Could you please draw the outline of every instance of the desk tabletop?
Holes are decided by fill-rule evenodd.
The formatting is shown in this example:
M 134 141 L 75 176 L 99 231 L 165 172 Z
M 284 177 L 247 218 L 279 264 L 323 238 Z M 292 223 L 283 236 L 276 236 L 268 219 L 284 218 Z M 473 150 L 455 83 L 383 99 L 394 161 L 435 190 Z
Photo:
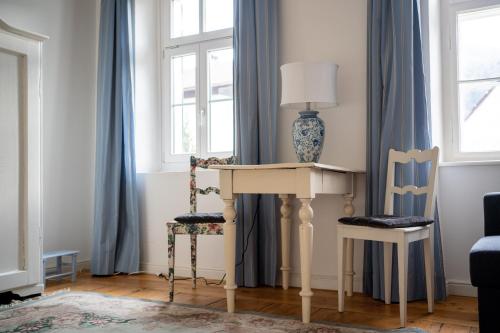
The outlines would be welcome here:
M 364 173 L 364 170 L 355 170 L 337 166 L 309 162 L 307 163 L 280 163 L 272 164 L 250 165 L 210 165 L 208 169 L 231 170 L 257 170 L 280 169 L 289 169 L 308 168 L 312 168 L 347 173 Z

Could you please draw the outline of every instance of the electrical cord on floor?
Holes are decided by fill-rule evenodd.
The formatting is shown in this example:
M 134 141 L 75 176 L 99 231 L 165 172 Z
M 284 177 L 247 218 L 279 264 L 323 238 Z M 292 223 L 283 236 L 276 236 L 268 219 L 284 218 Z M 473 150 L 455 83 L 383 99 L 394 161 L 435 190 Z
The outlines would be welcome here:
M 223 284 L 225 276 L 225 273 L 224 275 L 219 282 L 210 282 L 204 277 L 197 277 L 196 280 L 200 280 L 204 282 L 207 286 L 211 285 L 215 285 L 218 286 Z M 182 278 L 174 278 L 174 281 L 186 280 L 190 280 L 193 278 L 188 277 L 184 277 Z M 168 281 L 168 276 L 162 273 L 161 273 L 157 275 L 159 278 L 162 278 Z
M 254 227 L 259 209 L 261 197 L 259 194 L 257 201 L 256 209 L 253 216 L 252 223 L 250 230 L 247 235 L 244 248 L 241 257 L 240 261 L 234 267 L 238 267 L 244 263 L 244 258 L 248 248 L 249 243 L 249 239 Z M 206 278 L 202 277 L 198 277 L 195 279 L 204 281 L 205 285 L 218 285 L 216 286 L 222 285 L 226 276 L 226 272 L 221 279 L 217 282 L 209 282 Z M 160 272 L 157 277 L 162 278 L 168 281 L 168 276 Z M 174 281 L 181 280 L 192 280 L 188 277 L 183 278 L 174 278 Z

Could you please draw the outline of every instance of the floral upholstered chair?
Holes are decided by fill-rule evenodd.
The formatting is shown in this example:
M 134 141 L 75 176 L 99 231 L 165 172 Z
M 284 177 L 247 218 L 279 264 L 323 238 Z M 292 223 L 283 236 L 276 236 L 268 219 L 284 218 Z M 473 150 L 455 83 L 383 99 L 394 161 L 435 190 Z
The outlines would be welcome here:
M 234 156 L 227 158 L 218 158 L 212 157 L 205 159 L 197 158 L 191 155 L 190 162 L 190 212 L 186 214 L 176 217 L 175 221 L 167 222 L 168 238 L 168 258 L 169 302 L 173 301 L 174 289 L 175 242 L 175 235 L 182 234 L 189 234 L 191 239 L 191 269 L 192 287 L 196 289 L 196 261 L 197 235 L 223 235 L 223 224 L 225 221 L 221 212 L 213 213 L 197 213 L 197 194 L 206 195 L 212 192 L 218 194 L 220 193 L 219 189 L 211 186 L 204 189 L 198 188 L 196 184 L 196 167 L 207 169 L 211 165 L 226 165 L 235 164 L 236 160 Z

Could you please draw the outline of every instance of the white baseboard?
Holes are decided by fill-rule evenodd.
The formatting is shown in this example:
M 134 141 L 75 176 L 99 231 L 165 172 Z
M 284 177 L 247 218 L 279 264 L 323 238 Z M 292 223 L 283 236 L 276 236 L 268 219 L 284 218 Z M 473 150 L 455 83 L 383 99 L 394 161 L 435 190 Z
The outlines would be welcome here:
M 452 280 L 448 280 L 447 283 L 447 291 L 448 295 L 466 296 L 473 297 L 477 297 L 477 288 L 471 285 L 471 283 L 467 281 Z
M 77 271 L 79 272 L 86 271 L 90 270 L 90 260 L 88 259 L 83 260 L 77 261 Z M 51 263 L 46 266 L 46 270 L 50 271 L 55 269 L 56 267 L 55 261 L 54 263 Z
M 77 262 L 77 271 L 80 272 L 85 271 L 89 271 L 91 266 L 90 265 L 90 260 L 82 260 Z
M 337 277 L 328 275 L 319 275 L 313 274 L 311 277 L 311 287 L 316 289 L 337 290 Z M 224 269 L 197 268 L 197 277 L 204 277 L 208 279 L 221 279 L 224 274 Z M 148 263 L 141 263 L 140 268 L 144 272 L 157 275 L 160 273 L 167 274 L 168 270 L 168 265 L 160 265 Z M 183 266 L 175 266 L 175 275 L 181 277 L 189 277 L 191 273 L 191 268 Z M 296 273 L 292 272 L 290 275 L 290 286 L 295 287 L 301 287 L 300 273 Z M 362 288 L 362 282 L 360 277 L 354 276 L 354 291 L 361 292 Z M 281 282 L 281 278 L 279 275 L 278 284 Z
M 466 296 L 473 297 L 477 297 L 477 288 L 472 286 L 469 281 L 449 280 L 447 282 L 447 289 L 448 295 Z M 328 275 L 312 274 L 311 279 L 311 287 L 316 289 L 337 290 L 337 275 Z M 224 274 L 224 269 L 198 268 L 197 273 L 198 277 L 204 277 L 208 279 L 221 279 Z M 141 271 L 152 274 L 157 274 L 162 273 L 167 274 L 168 270 L 168 266 L 149 263 L 141 263 Z M 177 266 L 175 269 L 175 275 L 181 277 L 189 277 L 191 273 L 191 267 Z M 300 273 L 296 272 L 291 272 L 290 277 L 290 286 L 295 287 L 300 287 L 301 285 Z M 354 292 L 362 292 L 362 281 L 361 276 L 354 276 Z M 278 284 L 280 283 L 281 278 L 279 275 Z M 87 260 L 87 265 L 89 264 Z
M 216 269 L 198 267 L 197 270 L 197 277 L 204 277 L 208 279 L 212 279 L 217 280 L 222 278 L 225 273 L 223 269 Z M 144 272 L 157 275 L 161 273 L 167 275 L 168 271 L 168 265 L 160 265 L 148 263 L 140 263 L 140 270 Z M 175 266 L 175 276 L 182 277 L 191 277 L 191 267 L 179 266 Z
M 311 274 L 311 287 L 315 289 L 333 290 L 337 290 L 337 275 L 329 275 Z M 294 287 L 301 287 L 301 274 L 296 272 L 291 272 L 290 277 L 290 285 Z M 354 292 L 362 292 L 362 279 L 358 276 L 354 276 L 353 282 L 353 286 Z

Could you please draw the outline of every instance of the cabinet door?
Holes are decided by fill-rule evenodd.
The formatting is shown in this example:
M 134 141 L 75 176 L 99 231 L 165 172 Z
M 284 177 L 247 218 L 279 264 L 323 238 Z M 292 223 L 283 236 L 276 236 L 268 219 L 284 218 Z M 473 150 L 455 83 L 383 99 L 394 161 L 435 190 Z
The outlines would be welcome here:
M 33 285 L 41 283 L 40 272 L 41 247 L 40 202 L 40 61 L 39 56 L 40 48 L 37 43 L 0 33 L 0 292 Z

